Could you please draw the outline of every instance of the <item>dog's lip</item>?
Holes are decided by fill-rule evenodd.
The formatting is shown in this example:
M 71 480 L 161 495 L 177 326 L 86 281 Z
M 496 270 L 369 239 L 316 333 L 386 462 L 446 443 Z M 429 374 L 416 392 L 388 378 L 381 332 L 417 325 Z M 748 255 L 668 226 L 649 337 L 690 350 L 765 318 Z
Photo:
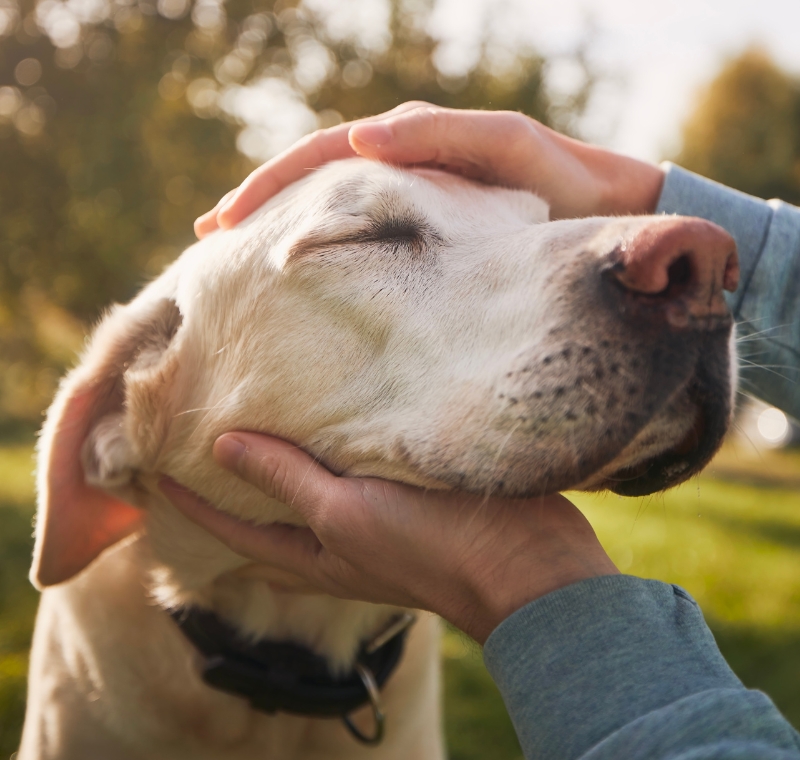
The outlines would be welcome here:
M 665 489 L 686 479 L 691 471 L 697 471 L 705 462 L 705 457 L 699 455 L 703 446 L 705 435 L 708 429 L 708 411 L 701 405 L 697 405 L 694 422 L 681 440 L 674 446 L 655 456 L 629 467 L 621 468 L 608 477 L 602 487 L 621 495 L 632 496 L 643 496 Z

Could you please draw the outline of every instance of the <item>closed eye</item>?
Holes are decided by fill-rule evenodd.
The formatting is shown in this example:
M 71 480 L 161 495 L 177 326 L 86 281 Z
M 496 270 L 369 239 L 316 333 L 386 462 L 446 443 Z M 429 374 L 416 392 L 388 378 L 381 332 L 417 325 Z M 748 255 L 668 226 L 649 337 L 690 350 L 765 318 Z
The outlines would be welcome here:
M 407 217 L 377 219 L 366 229 L 361 232 L 355 237 L 363 242 L 385 242 L 410 248 L 415 255 L 422 254 L 431 238 L 436 237 L 430 227 L 423 221 Z
M 310 234 L 296 244 L 290 254 L 293 259 L 312 252 L 344 245 L 378 245 L 390 247 L 398 251 L 404 250 L 416 257 L 424 254 L 432 243 L 441 241 L 441 238 L 425 220 L 411 216 L 387 217 L 373 219 L 362 229 L 343 236 Z
M 377 239 L 417 238 L 423 235 L 423 226 L 419 221 L 408 218 L 388 218 L 390 219 L 376 220 L 368 231 Z

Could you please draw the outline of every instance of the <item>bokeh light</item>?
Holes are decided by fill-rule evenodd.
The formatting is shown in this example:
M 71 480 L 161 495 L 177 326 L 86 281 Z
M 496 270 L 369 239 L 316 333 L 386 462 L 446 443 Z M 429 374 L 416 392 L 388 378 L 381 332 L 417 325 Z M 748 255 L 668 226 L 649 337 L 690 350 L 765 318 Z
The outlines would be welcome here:
M 757 420 L 757 428 L 764 440 L 768 445 L 777 447 L 786 443 L 791 435 L 791 429 L 789 421 L 787 417 L 783 412 L 776 408 L 770 407 L 760 413 Z

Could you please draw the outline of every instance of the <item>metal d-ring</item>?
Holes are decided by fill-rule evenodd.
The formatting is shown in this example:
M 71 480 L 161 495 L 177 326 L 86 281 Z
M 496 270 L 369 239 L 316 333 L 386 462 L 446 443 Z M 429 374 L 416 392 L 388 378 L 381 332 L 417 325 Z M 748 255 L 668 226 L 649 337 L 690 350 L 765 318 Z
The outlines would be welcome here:
M 372 654 L 383 646 L 392 639 L 404 632 L 407 629 L 416 621 L 416 614 L 406 611 L 396 616 L 390 620 L 387 626 L 376 634 L 370 641 L 366 642 L 364 649 L 367 654 Z
M 385 717 L 378 686 L 371 670 L 361 663 L 356 662 L 354 666 L 368 694 L 372 709 L 375 726 L 374 734 L 370 736 L 365 735 L 352 721 L 349 715 L 342 716 L 343 722 L 352 735 L 359 741 L 368 745 L 379 745 L 383 738 L 385 727 Z

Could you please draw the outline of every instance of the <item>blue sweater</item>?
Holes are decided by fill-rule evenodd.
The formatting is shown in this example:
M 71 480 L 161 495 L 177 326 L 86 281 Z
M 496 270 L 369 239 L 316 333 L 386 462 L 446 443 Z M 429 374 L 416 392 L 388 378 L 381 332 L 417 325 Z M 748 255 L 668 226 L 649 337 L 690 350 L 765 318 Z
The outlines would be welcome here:
M 800 760 L 800 737 L 765 694 L 745 688 L 723 659 L 696 603 L 679 587 L 629 576 L 607 576 L 580 582 L 536 600 L 509 616 L 491 635 L 484 646 L 484 660 L 504 699 L 527 759 L 535 760 Z M 751 391 L 800 419 L 800 209 L 775 201 L 767 203 L 721 186 L 670 165 L 657 211 L 703 217 L 724 226 L 737 240 L 742 275 L 739 290 L 728 299 L 742 333 L 751 336 L 746 345 L 760 364 L 782 366 L 778 373 L 748 365 L 743 368 L 743 381 Z

